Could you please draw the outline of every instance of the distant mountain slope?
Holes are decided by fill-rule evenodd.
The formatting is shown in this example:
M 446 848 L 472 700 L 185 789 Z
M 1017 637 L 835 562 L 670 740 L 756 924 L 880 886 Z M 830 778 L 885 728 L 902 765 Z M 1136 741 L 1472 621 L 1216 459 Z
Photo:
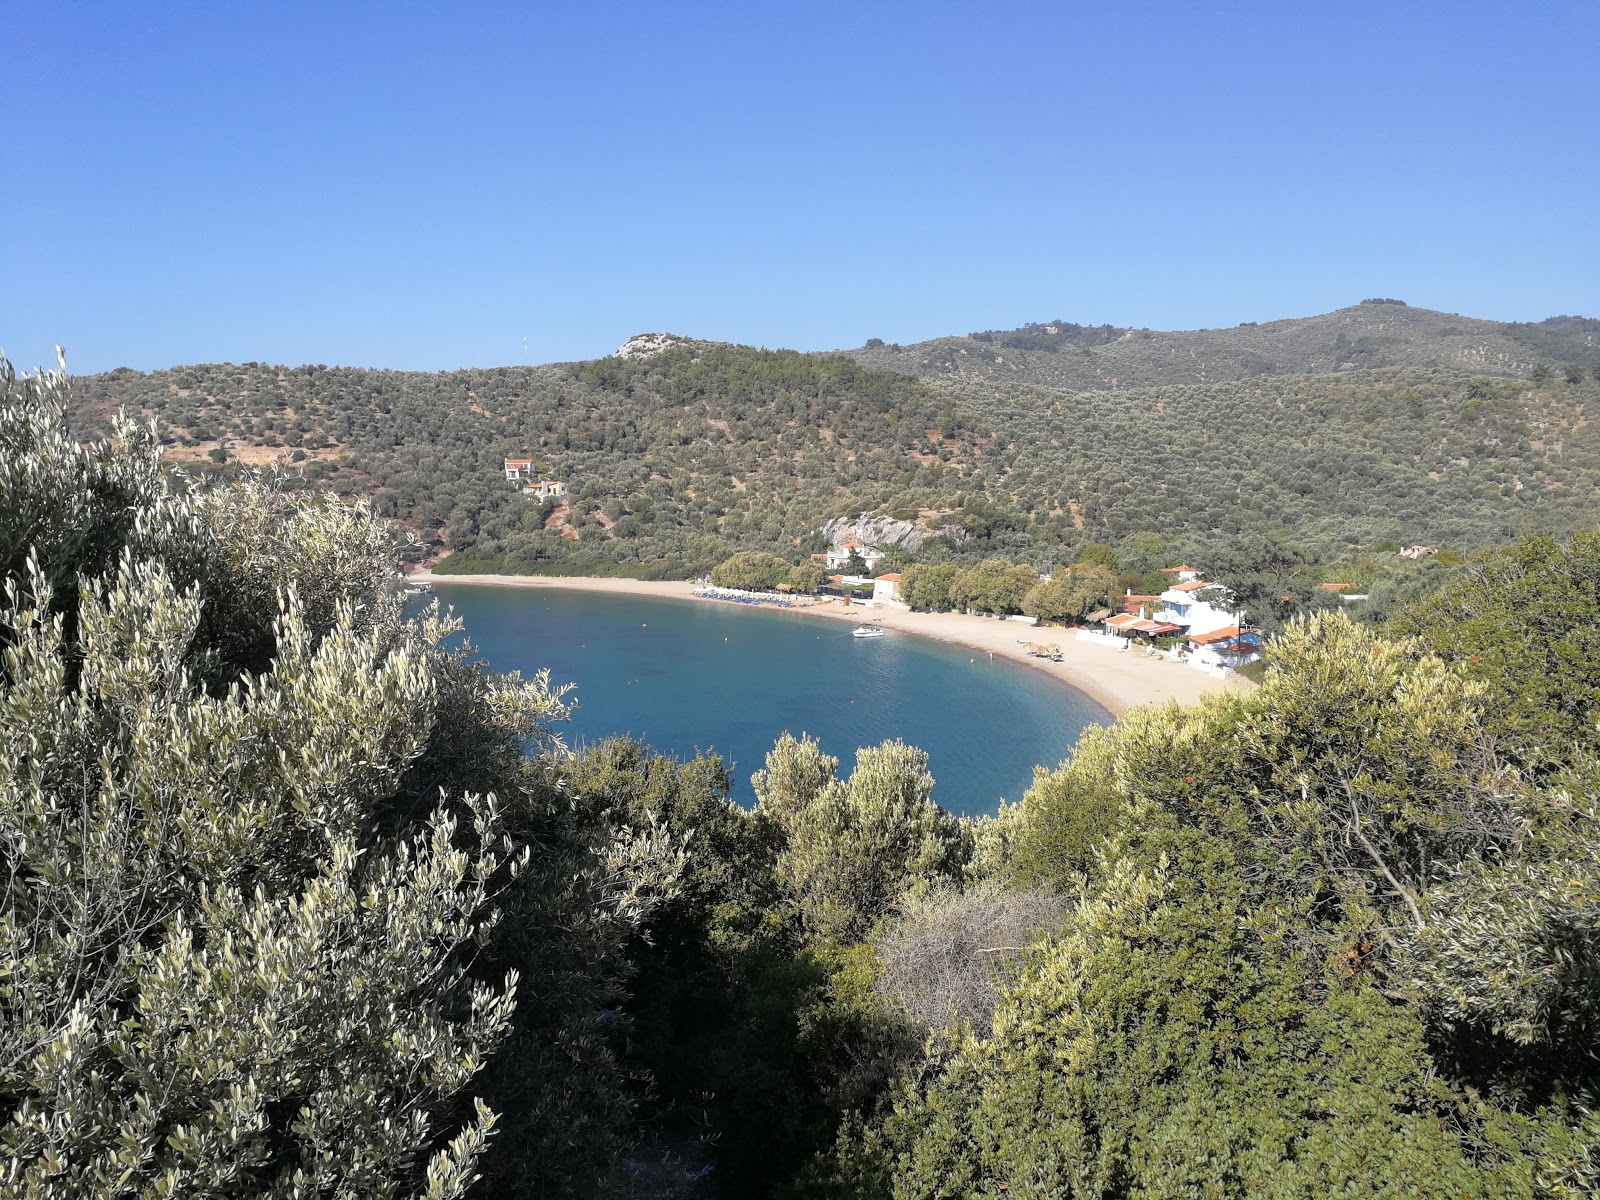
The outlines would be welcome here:
M 956 503 L 989 438 L 978 425 L 956 418 L 953 398 L 910 376 L 865 370 L 846 357 L 763 351 L 652 334 L 629 342 L 631 353 L 576 365 L 428 373 L 250 363 L 190 366 L 146 374 L 125 370 L 75 380 L 81 427 L 102 429 L 117 408 L 160 421 L 170 458 L 200 471 L 225 470 L 223 463 L 280 464 L 291 476 L 347 494 L 368 494 L 380 514 L 396 518 L 438 550 L 470 553 L 510 570 L 532 570 L 549 563 L 574 572 L 612 569 L 681 578 L 706 569 L 735 549 L 756 546 L 792 553 L 824 521 L 914 492 L 941 504 Z M 533 456 L 540 474 L 567 484 L 564 500 L 542 504 L 505 480 L 502 458 Z
M 564 366 L 429 373 L 249 364 L 185 367 L 146 375 L 126 370 L 76 381 L 83 425 L 93 428 L 119 407 L 161 421 L 173 458 L 210 471 L 277 460 L 306 484 L 365 496 L 431 544 L 480 569 L 692 575 L 738 549 L 763 548 L 798 557 L 828 518 L 869 511 L 952 533 L 955 554 L 1059 562 L 1088 540 L 1126 541 L 1143 532 L 1220 544 L 1252 530 L 1334 552 L 1387 539 L 1474 548 L 1529 530 L 1571 530 L 1600 520 L 1600 385 L 1592 370 L 1529 381 L 1418 366 L 1084 392 L 973 381 L 939 381 L 865 368 L 847 356 L 773 352 L 652 335 L 629 355 Z M 526 496 L 504 479 L 501 458 L 527 455 L 568 490 L 559 504 Z
M 1167 332 L 1054 322 L 936 339 L 902 347 L 878 344 L 846 351 L 864 366 L 905 372 L 926 378 L 1025 384 L 1077 391 L 1229 381 L 1260 377 L 1396 367 L 1434 367 L 1494 376 L 1527 378 L 1541 365 L 1553 370 L 1574 362 L 1589 367 L 1600 365 L 1600 320 L 1564 316 L 1533 324 L 1508 324 L 1413 308 L 1397 302 L 1366 302 L 1322 315 L 1218 329 Z

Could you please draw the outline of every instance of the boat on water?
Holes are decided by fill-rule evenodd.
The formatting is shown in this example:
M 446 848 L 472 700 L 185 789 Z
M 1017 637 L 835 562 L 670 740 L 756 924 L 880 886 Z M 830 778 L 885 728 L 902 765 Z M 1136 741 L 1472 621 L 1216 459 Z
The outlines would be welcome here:
M 856 638 L 875 638 L 885 636 L 885 629 L 869 626 L 858 626 L 852 632 L 852 636 Z
M 404 590 L 406 595 L 422 595 L 433 594 L 434 590 L 433 586 L 429 584 L 417 584 L 407 586 Z

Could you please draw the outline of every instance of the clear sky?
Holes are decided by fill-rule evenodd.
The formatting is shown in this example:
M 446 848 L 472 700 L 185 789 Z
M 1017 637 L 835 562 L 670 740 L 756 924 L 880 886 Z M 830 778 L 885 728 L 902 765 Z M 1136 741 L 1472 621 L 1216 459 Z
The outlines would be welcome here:
M 76 371 L 230 360 L 438 369 L 596 357 L 645 330 L 808 350 L 929 337 L 1046 319 L 1188 329 L 1323 312 L 1373 295 L 1496 320 L 1600 313 L 1600 4 L 1587 0 L 1517 3 L 872 3 L 645 3 L 403 4 L 0 0 L 0 137 L 10 168 L 0 198 L 0 343 L 21 366 L 47 361 L 60 341 Z

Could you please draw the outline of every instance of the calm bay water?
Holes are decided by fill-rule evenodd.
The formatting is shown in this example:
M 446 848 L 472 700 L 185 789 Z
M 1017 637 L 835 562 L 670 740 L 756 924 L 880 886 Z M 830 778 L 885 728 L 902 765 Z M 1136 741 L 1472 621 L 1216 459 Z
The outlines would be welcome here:
M 715 750 L 733 765 L 736 800 L 753 803 L 749 779 L 782 731 L 811 733 L 848 773 L 857 748 L 898 737 L 929 752 L 937 801 L 958 814 L 993 812 L 1001 798 L 1017 800 L 1030 783 L 1034 764 L 1054 766 L 1066 755 L 1085 725 L 1110 721 L 1107 712 L 1087 697 L 1018 664 L 989 661 L 988 655 L 893 631 L 878 639 L 853 639 L 843 623 L 744 606 L 558 590 L 440 583 L 437 596 L 464 618 L 469 638 L 486 664 L 498 671 L 551 669 L 553 681 L 575 683 L 578 706 L 563 733 L 572 744 L 628 733 L 662 751 L 691 757 L 696 750 Z

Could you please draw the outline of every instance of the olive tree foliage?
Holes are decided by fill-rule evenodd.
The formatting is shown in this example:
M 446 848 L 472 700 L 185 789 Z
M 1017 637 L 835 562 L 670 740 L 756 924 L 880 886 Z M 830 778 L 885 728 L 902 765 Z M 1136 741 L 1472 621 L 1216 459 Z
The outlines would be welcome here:
M 1593 652 L 1593 637 L 1600 614 L 1600 533 L 1586 531 L 1563 541 L 1550 537 L 1533 537 L 1477 557 L 1429 597 L 1400 611 L 1391 622 L 1393 634 L 1415 639 L 1421 646 L 1458 666 L 1488 689 L 1490 717 L 1504 752 L 1536 770 L 1550 771 L 1596 749 L 1596 720 L 1600 715 L 1600 667 Z
M 1341 882 L 1346 899 L 1357 891 L 1381 911 L 1404 924 L 1421 926 L 1420 897 L 1453 864 L 1478 848 L 1505 846 L 1516 828 L 1515 798 L 1496 775 L 1482 718 L 1482 689 L 1431 656 L 1418 659 L 1340 613 L 1314 614 L 1295 622 L 1273 645 L 1278 668 L 1248 701 L 1236 736 L 1240 757 L 1233 767 L 1253 821 L 1279 852 L 1284 869 Z
M 1488 844 L 1449 865 L 1448 874 L 1423 900 L 1424 924 L 1406 943 L 1406 984 L 1452 1036 L 1465 1072 L 1500 1087 L 1535 1095 L 1555 1085 L 1587 1097 L 1592 1187 L 1600 1185 L 1600 1080 L 1574 1067 L 1595 1061 L 1600 1014 L 1600 818 L 1595 805 L 1600 763 L 1596 723 L 1600 694 L 1590 646 L 1600 601 L 1600 536 L 1583 532 L 1564 542 L 1542 536 L 1478 557 L 1435 595 L 1399 613 L 1390 627 L 1414 646 L 1445 658 L 1484 691 L 1484 721 L 1495 738 L 1496 756 L 1514 764 L 1524 782 L 1514 792 L 1517 823 L 1508 844 Z
M 1495 857 L 1476 853 L 1458 864 L 1425 898 L 1426 924 L 1407 942 L 1406 979 L 1431 1010 L 1445 1021 L 1484 1028 L 1523 1047 L 1550 1047 L 1559 1054 L 1589 1054 L 1600 1040 L 1600 808 L 1592 796 L 1578 800 L 1560 792 L 1539 799 L 1546 809 L 1531 823 L 1513 853 Z
M 201 495 L 164 471 L 152 431 L 120 420 L 110 440 L 80 447 L 64 424 L 65 369 L 19 379 L 0 362 L 0 816 L 0 1151 L 7 1191 L 19 1195 L 461 1196 L 478 1175 L 497 1117 L 472 1091 L 487 1058 L 513 1036 L 548 1044 L 563 1039 L 582 1014 L 533 996 L 537 1027 L 519 1007 L 530 975 L 620 940 L 672 881 L 671 852 L 656 830 L 629 837 L 551 800 L 544 771 L 525 757 L 525 744 L 560 750 L 552 726 L 566 711 L 548 680 L 489 679 L 440 645 L 459 625 L 434 613 L 410 624 L 378 584 L 394 567 L 387 535 L 369 513 L 324 499 L 279 496 L 263 482 Z M 505 940 L 500 913 L 542 909 L 583 933 L 549 935 L 533 954 Z M 574 1086 L 570 1070 L 533 1084 L 549 1108 Z
M 902 573 L 902 581 L 897 593 L 910 608 L 921 611 L 947 612 L 952 608 L 951 587 L 961 570 L 952 563 L 917 563 L 906 567 Z
M 1483 704 L 1485 684 L 1333 613 L 1299 620 L 1275 644 L 1273 673 L 1254 692 L 1135 711 L 1114 728 L 1090 732 L 1059 770 L 1037 772 L 999 879 L 1045 883 L 1077 895 L 1063 933 L 1019 972 L 991 1025 L 936 1048 L 894 1114 L 872 1125 L 838 1160 L 862 1194 L 965 1195 L 1004 1183 L 1013 1194 L 1289 1195 L 1394 1194 L 1580 1196 L 1600 1186 L 1600 1092 L 1595 1083 L 1600 824 L 1577 769 L 1557 787 L 1528 782 L 1495 756 Z
M 1070 576 L 1058 576 L 1034 584 L 1023 598 L 1022 611 L 1027 615 L 1051 622 L 1063 623 L 1082 620 L 1088 613 L 1106 606 L 1117 587 L 1117 577 L 1109 570 L 1093 563 L 1075 566 Z
M 964 833 L 971 846 L 971 853 L 964 867 L 964 878 L 969 885 L 1008 879 L 1015 873 L 1020 839 L 1024 831 L 1025 816 L 1021 802 L 1008 802 L 1001 798 L 994 814 L 965 815 L 960 818 Z
M 798 740 L 786 730 L 766 755 L 764 768 L 754 773 L 751 781 L 758 803 L 758 811 L 775 821 L 787 833 L 793 829 L 800 812 L 814 801 L 823 788 L 835 779 L 840 760 L 823 752 L 817 740 L 803 733 Z
M 961 571 L 952 581 L 949 592 L 951 603 L 955 608 L 1002 614 L 1021 612 L 1024 598 L 1039 581 L 1037 572 L 1025 565 L 1015 565 L 1003 559 L 993 558 L 984 560 Z
M 930 798 L 934 784 L 925 752 L 896 740 L 858 750 L 855 768 L 846 781 L 835 778 L 838 759 L 823 754 L 815 740 L 784 735 L 767 757 L 766 768 L 751 779 L 759 801 L 758 811 L 776 821 L 784 836 L 777 867 L 779 881 L 796 902 L 810 934 L 837 942 L 858 942 L 901 896 L 915 895 L 937 881 L 958 881 L 972 848 L 960 821 L 943 810 Z
M 709 575 L 714 586 L 744 590 L 771 590 L 789 579 L 791 564 L 775 555 L 757 551 L 741 551 L 731 556 L 714 567 Z
M 1099 838 L 1125 825 L 1135 799 L 1154 800 L 1170 820 L 1250 836 L 1269 862 L 1273 877 L 1315 898 L 1329 921 L 1364 919 L 1385 936 L 1390 925 L 1422 926 L 1421 895 L 1471 852 L 1508 847 L 1518 826 L 1516 794 L 1493 761 L 1480 708 L 1483 689 L 1434 658 L 1417 656 L 1338 612 L 1299 619 L 1274 642 L 1274 671 L 1249 695 L 1226 693 L 1189 708 L 1173 705 L 1136 710 L 1117 727 L 1087 736 L 1062 770 L 1038 776 L 1024 803 L 1030 815 L 1021 855 L 1036 876 L 1085 867 Z

